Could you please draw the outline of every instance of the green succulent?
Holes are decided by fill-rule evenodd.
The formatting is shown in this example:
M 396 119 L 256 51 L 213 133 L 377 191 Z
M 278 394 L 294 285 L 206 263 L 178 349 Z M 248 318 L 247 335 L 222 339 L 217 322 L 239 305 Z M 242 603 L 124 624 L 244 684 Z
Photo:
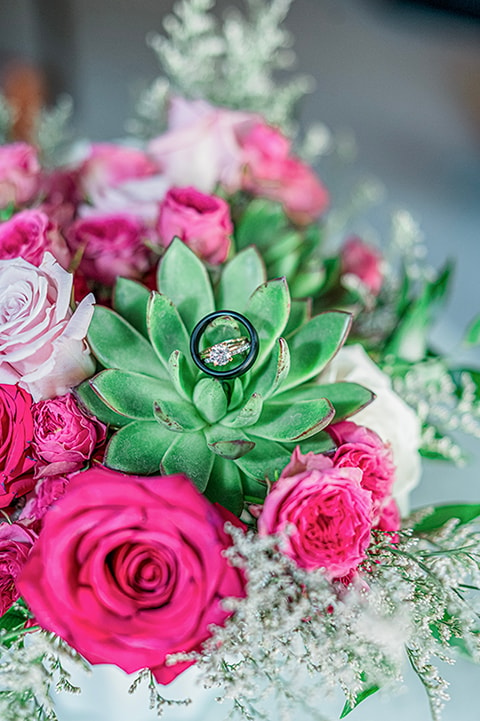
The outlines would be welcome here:
M 315 379 L 345 341 L 352 320 L 347 312 L 333 311 L 310 317 L 309 301 L 291 301 L 285 278 L 266 281 L 264 264 L 254 247 L 246 248 L 225 265 L 214 290 L 205 265 L 180 241 L 175 239 L 163 257 L 158 270 L 158 293 L 133 281 L 120 278 L 114 290 L 113 309 L 96 306 L 88 337 L 93 352 L 104 369 L 76 389 L 77 397 L 88 410 L 113 429 L 103 463 L 112 468 L 136 475 L 185 472 L 206 496 L 239 514 L 247 502 L 263 502 L 269 481 L 274 481 L 288 462 L 296 445 L 303 451 L 328 452 L 334 448 L 330 436 L 323 430 L 330 422 L 350 415 L 372 401 L 372 392 L 353 383 L 318 384 Z M 255 326 L 259 337 L 259 354 L 252 368 L 240 377 L 227 381 L 215 379 L 199 370 L 190 356 L 189 343 L 191 331 L 199 320 L 217 309 L 238 311 Z M 225 317 L 208 329 L 208 344 L 240 333 L 233 319 Z

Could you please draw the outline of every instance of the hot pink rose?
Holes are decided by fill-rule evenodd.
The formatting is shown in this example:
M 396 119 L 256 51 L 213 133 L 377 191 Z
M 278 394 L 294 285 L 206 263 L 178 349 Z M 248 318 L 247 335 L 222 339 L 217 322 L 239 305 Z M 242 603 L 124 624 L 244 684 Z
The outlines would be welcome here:
M 2 522 L 0 526 L 0 615 L 4 614 L 20 596 L 16 586 L 16 581 L 24 565 L 37 536 L 34 532 L 18 523 Z
M 247 128 L 258 121 L 258 116 L 246 113 L 213 106 L 202 100 L 191 101 L 180 97 L 174 97 L 170 103 L 168 122 L 168 131 L 150 142 L 148 149 L 172 185 L 181 187 L 191 185 L 206 193 L 211 193 L 219 182 L 231 192 L 240 189 L 243 153 L 238 141 L 240 129 Z
M 379 518 L 375 527 L 377 529 L 385 532 L 391 534 L 391 539 L 394 543 L 398 537 L 396 533 L 400 529 L 401 522 L 399 509 L 395 500 L 391 499 L 381 509 Z
M 58 230 L 45 213 L 37 210 L 25 210 L 16 214 L 6 222 L 0 224 L 0 259 L 10 259 L 20 257 L 37 266 L 42 262 L 45 251 L 50 251 L 64 268 L 68 267 L 71 257 L 65 242 Z
M 361 487 L 362 472 L 356 468 L 335 468 L 330 459 L 320 454 L 309 453 L 303 456 L 297 446 L 293 454 L 291 461 L 285 468 L 267 496 L 263 510 L 258 520 L 259 535 L 281 534 L 282 550 L 300 566 L 308 570 L 323 569 L 330 579 L 345 577 L 358 566 L 365 557 L 365 552 L 369 544 L 372 524 L 372 502 L 370 492 Z
M 375 515 L 377 516 L 381 508 L 390 498 L 395 476 L 395 467 L 391 450 L 374 431 L 349 421 L 344 421 L 328 427 L 328 431 L 338 447 L 333 459 L 334 465 L 338 467 L 348 467 L 359 468 L 363 473 L 361 483 L 362 487 L 371 492 Z
M 210 504 L 185 476 L 178 475 L 144 478 L 124 475 L 102 467 L 95 467 L 73 476 L 64 496 L 46 515 L 42 532 L 25 567 L 18 585 L 22 595 L 43 627 L 58 634 L 92 663 L 114 663 L 129 673 L 148 667 L 160 683 L 168 683 L 192 663 L 186 661 L 168 667 L 164 661 L 169 654 L 197 650 L 210 634 L 209 625 L 223 623 L 228 615 L 221 604 L 223 597 L 244 595 L 244 584 L 240 571 L 229 565 L 222 552 L 231 542 L 223 528 L 225 519 L 218 508 Z
M 282 203 L 286 212 L 298 224 L 308 224 L 318 217 L 327 209 L 329 202 L 328 192 L 310 167 L 291 154 L 290 141 L 276 129 L 262 122 L 258 122 L 240 137 L 244 165 L 243 188 L 255 195 L 268 198 Z
M 191 187 L 184 188 L 173 188 L 169 190 L 160 208 L 157 230 L 162 246 L 167 247 L 176 235 L 184 242 L 200 257 L 209 263 L 216 264 L 223 262 L 227 257 L 230 246 L 230 238 L 233 228 L 228 205 L 222 198 L 212 195 L 206 195 Z
M 106 143 L 101 143 L 92 145 L 88 156 L 79 169 L 80 186 L 85 196 L 89 198 L 94 203 L 109 188 L 118 186 L 129 180 L 148 177 L 158 172 L 156 164 L 142 151 L 128 146 Z
M 346 241 L 341 251 L 341 269 L 343 274 L 350 274 L 356 276 L 365 286 L 372 295 L 377 296 L 381 289 L 383 280 L 382 265 L 382 256 L 378 250 L 357 237 L 352 237 Z
M 49 476 L 70 473 L 81 469 L 92 456 L 97 445 L 104 440 L 106 427 L 96 420 L 88 418 L 82 413 L 71 394 L 67 394 L 56 398 L 39 402 L 33 406 L 34 435 L 32 445 L 32 454 L 39 462 L 36 469 L 36 476 Z
M 28 202 L 33 199 L 37 192 L 39 186 L 40 170 L 37 153 L 34 147 L 22 142 L 0 146 L 0 209 L 12 204 L 18 206 Z
M 0 383 L 18 384 L 30 392 L 35 401 L 63 394 L 92 374 L 95 366 L 85 339 L 93 312 L 93 294 L 83 299 L 74 312 L 70 308 L 71 293 L 73 276 L 62 268 L 50 253 L 46 253 L 39 268 L 22 259 L 0 260 Z
M 80 266 L 81 271 L 89 278 L 100 282 L 106 285 L 113 285 L 117 277 L 139 278 L 150 266 L 149 257 L 150 253 L 144 242 L 147 236 L 147 232 L 142 222 L 132 215 L 119 213 L 108 215 L 94 216 L 80 219 L 73 223 L 67 234 L 67 239 L 70 249 L 74 252 L 82 252 Z
M 34 485 L 33 477 L 27 475 L 34 465 L 30 447 L 33 437 L 32 399 L 29 393 L 15 385 L 2 385 L 0 387 L 0 507 L 5 507 L 11 504 L 16 497 L 28 492 Z

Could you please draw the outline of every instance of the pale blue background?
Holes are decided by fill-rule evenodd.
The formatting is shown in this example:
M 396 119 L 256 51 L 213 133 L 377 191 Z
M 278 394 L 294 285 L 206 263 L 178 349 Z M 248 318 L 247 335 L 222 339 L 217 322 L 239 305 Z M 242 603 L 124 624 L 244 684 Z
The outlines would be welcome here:
M 334 128 L 351 129 L 358 140 L 358 167 L 381 178 L 387 190 L 386 208 L 405 207 L 420 221 L 427 238 L 432 263 L 439 265 L 447 257 L 456 257 L 457 271 L 449 309 L 435 330 L 435 339 L 445 350 L 454 347 L 468 319 L 480 309 L 480 24 L 416 10 L 386 12 L 388 3 L 359 0 L 296 0 L 287 22 L 296 37 L 300 71 L 315 75 L 318 91 L 307 99 L 300 114 L 303 124 L 319 119 Z M 153 78 L 157 64 L 143 42 L 147 31 L 161 28 L 161 17 L 172 3 L 149 0 L 14 0 L 0 0 L 0 51 L 5 55 L 21 51 L 48 64 L 57 85 L 73 93 L 77 107 L 77 125 L 79 132 L 101 140 L 123 134 L 122 120 L 128 116 L 134 88 L 142 77 Z M 480 444 L 475 441 L 468 443 L 474 459 L 469 468 L 460 472 L 446 465 L 428 464 L 422 486 L 413 493 L 414 506 L 437 500 L 480 500 Z M 408 689 L 395 698 L 372 697 L 349 717 L 355 721 L 429 721 L 428 705 L 416 678 L 406 672 Z M 480 668 L 461 662 L 447 673 L 452 682 L 452 701 L 446 708 L 443 721 L 480 721 L 478 690 L 480 682 Z M 110 710 L 65 712 L 67 721 L 146 721 L 156 716 L 137 713 L 116 687 L 101 677 L 95 688 Z M 386 230 L 386 211 L 373 215 L 381 231 Z M 213 721 L 222 718 L 222 708 L 198 716 Z M 175 713 L 164 720 L 184 718 Z

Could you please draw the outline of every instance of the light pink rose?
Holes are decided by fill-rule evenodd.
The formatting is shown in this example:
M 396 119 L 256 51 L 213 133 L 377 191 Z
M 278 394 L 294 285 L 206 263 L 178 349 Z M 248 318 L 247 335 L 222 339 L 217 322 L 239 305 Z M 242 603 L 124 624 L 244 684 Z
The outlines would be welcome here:
M 24 210 L 14 215 L 7 221 L 0 224 L 0 259 L 9 259 L 21 257 L 34 265 L 40 265 L 45 252 L 49 251 L 64 268 L 68 267 L 71 257 L 65 242 L 58 229 L 50 220 L 45 213 L 37 210 Z
M 67 232 L 67 241 L 71 250 L 75 253 L 81 252 L 80 270 L 84 273 L 87 278 L 98 281 L 106 285 L 113 285 L 117 277 L 138 278 L 150 268 L 150 252 L 144 242 L 147 236 L 147 230 L 141 221 L 130 214 L 117 214 L 82 218 L 74 222 Z
M 104 440 L 106 427 L 95 419 L 86 417 L 79 408 L 74 398 L 70 393 L 59 397 L 34 404 L 32 409 L 33 415 L 34 429 L 32 447 L 32 454 L 37 459 L 36 476 L 49 476 L 70 473 L 81 469 L 93 455 L 97 445 Z
M 390 499 L 395 478 L 395 467 L 391 449 L 374 431 L 350 421 L 344 421 L 330 426 L 326 429 L 338 446 L 332 460 L 336 467 L 348 467 L 359 468 L 363 473 L 361 483 L 362 487 L 371 492 L 375 518 L 379 515 L 381 509 Z
M 33 478 L 29 472 L 35 466 L 30 447 L 33 437 L 32 399 L 29 393 L 15 385 L 0 384 L 0 507 L 4 508 L 10 505 L 16 497 L 23 495 L 32 489 L 34 484 Z
M 372 524 L 372 504 L 371 493 L 361 487 L 362 473 L 358 468 L 334 468 L 332 461 L 324 455 L 309 453 L 303 456 L 297 446 L 290 462 L 285 468 L 267 496 L 258 523 L 259 535 L 280 534 L 282 544 L 280 549 L 301 567 L 308 570 L 323 569 L 329 580 L 347 576 L 363 561 L 369 543 Z
M 168 683 L 193 662 L 181 662 L 169 667 L 164 662 L 168 654 L 198 650 L 210 634 L 209 625 L 223 623 L 229 615 L 222 607 L 223 597 L 244 595 L 244 582 L 240 571 L 230 566 L 222 553 L 232 542 L 224 530 L 225 518 L 219 509 L 208 502 L 184 475 L 142 478 L 124 475 L 105 468 L 95 467 L 73 476 L 65 494 L 45 517 L 42 532 L 25 567 L 18 585 L 23 596 L 41 626 L 58 634 L 92 663 L 114 663 L 129 673 L 149 667 L 159 683 Z
M 39 187 L 40 177 L 40 168 L 37 153 L 34 147 L 23 142 L 18 142 L 0 146 L 0 208 L 4 208 L 11 204 L 19 206 L 32 200 L 36 194 Z
M 240 129 L 248 128 L 258 120 L 258 116 L 246 113 L 213 106 L 202 100 L 188 100 L 175 96 L 171 101 L 168 120 L 168 131 L 150 142 L 148 149 L 158 164 L 162 172 L 169 180 L 171 186 L 186 186 L 191 185 L 206 193 L 211 193 L 219 182 L 231 192 L 240 189 L 243 160 L 243 153 L 238 140 Z
M 329 203 L 329 194 L 311 168 L 292 154 L 290 141 L 278 130 L 262 122 L 258 122 L 238 137 L 242 148 L 244 168 L 243 188 L 252 194 L 280 202 L 289 216 L 298 224 L 308 224 L 325 212 Z
M 126 146 L 108 143 L 98 143 L 91 146 L 88 157 L 84 160 L 79 169 L 79 180 L 83 194 L 93 202 L 110 188 L 118 186 L 129 180 L 149 177 L 158 172 L 157 167 L 151 159 L 141 150 Z
M 372 295 L 377 296 L 381 289 L 383 281 L 382 262 L 382 255 L 376 248 L 357 237 L 352 237 L 346 241 L 341 250 L 341 270 L 342 274 L 350 274 L 356 276 L 364 285 Z
M 217 196 L 204 194 L 192 187 L 174 188 L 169 190 L 160 208 L 157 230 L 161 244 L 168 247 L 176 235 L 201 258 L 207 262 L 217 264 L 225 261 L 229 251 L 231 242 L 230 237 L 233 231 L 233 226 L 230 216 L 229 206 L 223 199 Z
M 17 383 L 28 391 L 36 401 L 64 394 L 74 386 L 93 374 L 95 366 L 85 339 L 93 312 L 94 296 L 90 294 L 82 300 L 74 312 L 70 308 L 73 276 L 62 268 L 50 253 L 46 253 L 39 268 L 22 259 L 0 260 L 0 383 L 13 384 Z
M 79 206 L 78 213 L 79 217 L 84 218 L 117 214 L 127 214 L 141 220 L 147 227 L 153 227 L 157 220 L 159 203 L 164 198 L 169 186 L 168 178 L 158 174 L 142 178 L 136 178 L 126 181 L 119 185 L 106 188 L 91 200 L 90 204 L 84 203 Z
M 0 615 L 4 614 L 20 596 L 16 586 L 16 581 L 25 563 L 37 536 L 33 531 L 18 523 L 0 522 Z

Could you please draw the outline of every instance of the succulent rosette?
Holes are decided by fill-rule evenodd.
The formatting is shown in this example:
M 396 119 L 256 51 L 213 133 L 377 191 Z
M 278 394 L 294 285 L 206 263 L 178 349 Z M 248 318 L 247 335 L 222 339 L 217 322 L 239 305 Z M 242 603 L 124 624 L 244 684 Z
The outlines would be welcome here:
M 113 309 L 96 306 L 87 340 L 103 370 L 76 389 L 77 399 L 102 422 L 110 424 L 113 431 L 103 461 L 110 468 L 139 475 L 186 473 L 206 496 L 240 515 L 245 502 L 262 502 L 267 492 L 267 480 L 274 481 L 289 462 L 293 449 L 298 445 L 302 452 L 323 452 L 335 449 L 330 436 L 322 430 L 334 419 L 338 421 L 366 406 L 374 396 L 368 389 L 353 383 L 317 384 L 315 379 L 345 341 L 352 320 L 347 312 L 333 311 L 311 317 L 308 301 L 292 301 L 284 277 L 266 282 L 264 265 L 255 249 L 249 247 L 226 264 L 214 290 L 203 262 L 177 238 L 166 251 L 158 270 L 158 291 L 151 291 L 132 280 L 118 279 L 114 292 Z M 213 377 L 197 368 L 190 354 L 190 336 L 197 322 L 216 310 L 222 310 L 221 317 L 206 332 L 206 343 L 212 345 L 241 334 L 238 324 L 228 311 L 240 312 L 255 327 L 259 341 L 259 354 L 252 368 L 239 377 L 227 381 Z

